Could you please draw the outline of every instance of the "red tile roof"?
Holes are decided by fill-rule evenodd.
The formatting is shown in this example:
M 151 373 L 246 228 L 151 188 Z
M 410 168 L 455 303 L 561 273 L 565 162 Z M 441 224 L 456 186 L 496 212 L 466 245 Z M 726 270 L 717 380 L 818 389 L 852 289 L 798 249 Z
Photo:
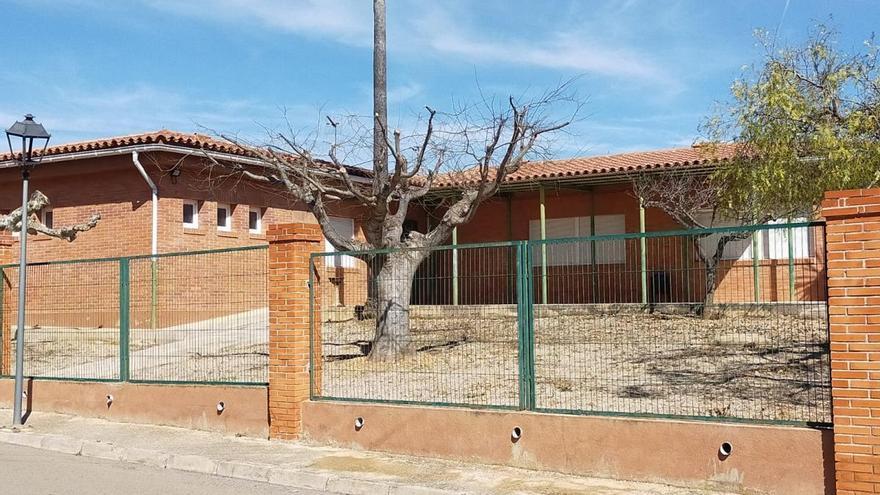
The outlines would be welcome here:
M 736 146 L 728 144 L 710 147 L 699 146 L 598 156 L 526 162 L 515 172 L 505 177 L 505 184 L 511 184 L 575 178 L 596 175 L 622 174 L 633 171 L 681 167 L 705 166 L 729 160 L 736 155 Z M 246 157 L 251 155 L 248 151 L 226 141 L 201 134 L 180 132 L 163 129 L 158 131 L 63 144 L 49 147 L 44 155 L 51 156 L 140 145 L 159 144 L 224 153 Z M 444 174 L 435 181 L 435 187 L 442 188 L 476 184 L 479 179 L 475 168 L 463 171 Z M 363 177 L 368 177 L 372 171 L 351 167 L 349 171 Z M 0 154 L 0 162 L 12 159 L 11 153 Z
M 682 148 L 626 153 L 610 155 L 553 160 L 533 161 L 525 163 L 515 172 L 507 175 L 503 183 L 507 184 L 566 179 L 593 175 L 622 174 L 635 171 L 682 167 L 706 166 L 730 160 L 736 156 L 736 146 L 728 144 L 710 147 L 698 146 Z M 470 169 L 465 171 L 446 174 L 434 183 L 438 187 L 449 187 L 476 184 L 479 178 L 475 169 Z
M 246 151 L 230 143 L 204 135 L 177 132 L 163 129 L 158 131 L 70 143 L 50 147 L 45 151 L 45 156 L 61 155 L 65 154 L 109 149 L 136 145 L 157 144 L 163 144 L 225 153 L 243 156 L 250 155 Z M 14 157 L 9 152 L 0 154 L 0 162 L 9 160 Z
M 196 150 L 202 150 L 246 157 L 254 157 L 255 155 L 249 151 L 224 140 L 201 134 L 180 132 L 165 129 L 157 131 L 64 144 L 48 147 L 44 156 L 61 156 L 68 154 L 111 149 L 142 145 L 161 144 Z M 349 167 L 349 173 L 356 176 L 363 177 L 369 176 L 369 171 L 355 167 Z M 0 163 L 13 159 L 13 155 L 9 153 L 0 154 Z M 330 167 L 329 163 L 318 159 L 318 163 Z

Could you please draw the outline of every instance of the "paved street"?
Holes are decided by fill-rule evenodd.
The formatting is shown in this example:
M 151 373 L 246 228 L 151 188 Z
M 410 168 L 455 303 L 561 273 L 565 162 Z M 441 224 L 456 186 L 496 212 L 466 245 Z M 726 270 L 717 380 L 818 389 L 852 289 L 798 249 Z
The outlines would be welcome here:
M 152 425 L 121 423 L 99 419 L 41 412 L 31 415 L 24 429 L 16 434 L 4 425 L 4 419 L 11 418 L 11 411 L 0 408 L 0 494 L 131 494 L 135 495 L 224 494 L 313 494 L 309 489 L 322 489 L 324 493 L 408 493 L 426 489 L 433 493 L 514 495 L 574 493 L 588 495 L 731 495 L 727 490 L 704 487 L 685 488 L 659 484 L 567 475 L 558 473 L 356 450 L 294 442 L 225 436 L 215 433 Z M 198 473 L 229 472 L 236 480 Z M 246 479 L 273 479 L 279 485 L 268 485 Z M 169 466 L 165 470 L 148 466 Z
M 173 470 L 161 469 L 140 465 L 82 457 L 0 443 L 0 485 L 2 493 L 11 494 L 46 495 L 74 495 L 78 494 L 101 495 L 135 494 L 142 495 L 185 495 L 192 494 L 235 495 L 251 494 L 258 495 L 312 495 L 320 492 L 298 490 L 287 487 Z

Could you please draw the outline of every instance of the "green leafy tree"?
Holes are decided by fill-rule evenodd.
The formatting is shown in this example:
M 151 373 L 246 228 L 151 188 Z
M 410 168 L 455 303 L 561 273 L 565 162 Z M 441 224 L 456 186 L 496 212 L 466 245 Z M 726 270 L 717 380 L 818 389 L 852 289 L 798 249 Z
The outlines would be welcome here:
M 719 189 L 719 208 L 733 218 L 787 218 L 804 215 L 814 210 L 827 190 L 874 187 L 880 183 L 880 72 L 878 68 L 878 46 L 871 38 L 858 50 L 845 51 L 838 45 L 836 32 L 822 25 L 814 29 L 806 44 L 778 49 L 766 32 L 758 32 L 757 37 L 764 49 L 763 63 L 746 69 L 743 76 L 732 84 L 732 101 L 706 122 L 703 130 L 712 143 L 736 142 L 736 159 L 716 169 L 713 179 L 725 186 Z

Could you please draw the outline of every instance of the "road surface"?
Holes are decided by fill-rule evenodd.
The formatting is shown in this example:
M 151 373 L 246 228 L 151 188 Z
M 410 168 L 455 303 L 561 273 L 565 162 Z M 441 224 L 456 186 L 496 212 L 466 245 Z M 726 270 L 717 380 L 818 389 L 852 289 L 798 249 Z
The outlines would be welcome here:
M 82 457 L 0 443 L 0 493 L 12 495 L 74 495 L 78 494 L 99 495 L 135 494 L 140 495 L 180 495 L 199 494 L 222 495 L 315 495 L 320 492 L 294 489 L 287 487 L 187 472 L 162 469 L 120 462 Z

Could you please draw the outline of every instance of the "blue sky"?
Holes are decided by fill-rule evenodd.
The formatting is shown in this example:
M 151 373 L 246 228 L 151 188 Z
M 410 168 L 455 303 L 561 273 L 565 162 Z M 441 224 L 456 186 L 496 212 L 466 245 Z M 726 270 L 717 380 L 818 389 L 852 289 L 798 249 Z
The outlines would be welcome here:
M 191 132 L 204 128 L 256 136 L 262 127 L 280 124 L 283 108 L 296 129 L 315 129 L 324 134 L 323 115 L 371 114 L 371 1 L 355 0 L 0 0 L 0 18 L 5 29 L 0 53 L 0 124 L 6 126 L 30 111 L 53 133 L 53 144 L 165 128 Z M 726 99 L 731 81 L 761 55 L 752 34 L 755 27 L 777 32 L 780 44 L 802 40 L 813 23 L 832 17 L 843 48 L 858 47 L 880 20 L 880 0 L 601 1 L 551 0 L 388 0 L 390 121 L 403 129 L 415 126 L 420 108 L 451 109 L 454 101 L 475 101 L 481 92 L 506 97 L 551 87 L 576 75 L 578 92 L 589 99 L 582 118 L 556 146 L 556 156 L 586 155 L 690 145 L 714 101 Z

